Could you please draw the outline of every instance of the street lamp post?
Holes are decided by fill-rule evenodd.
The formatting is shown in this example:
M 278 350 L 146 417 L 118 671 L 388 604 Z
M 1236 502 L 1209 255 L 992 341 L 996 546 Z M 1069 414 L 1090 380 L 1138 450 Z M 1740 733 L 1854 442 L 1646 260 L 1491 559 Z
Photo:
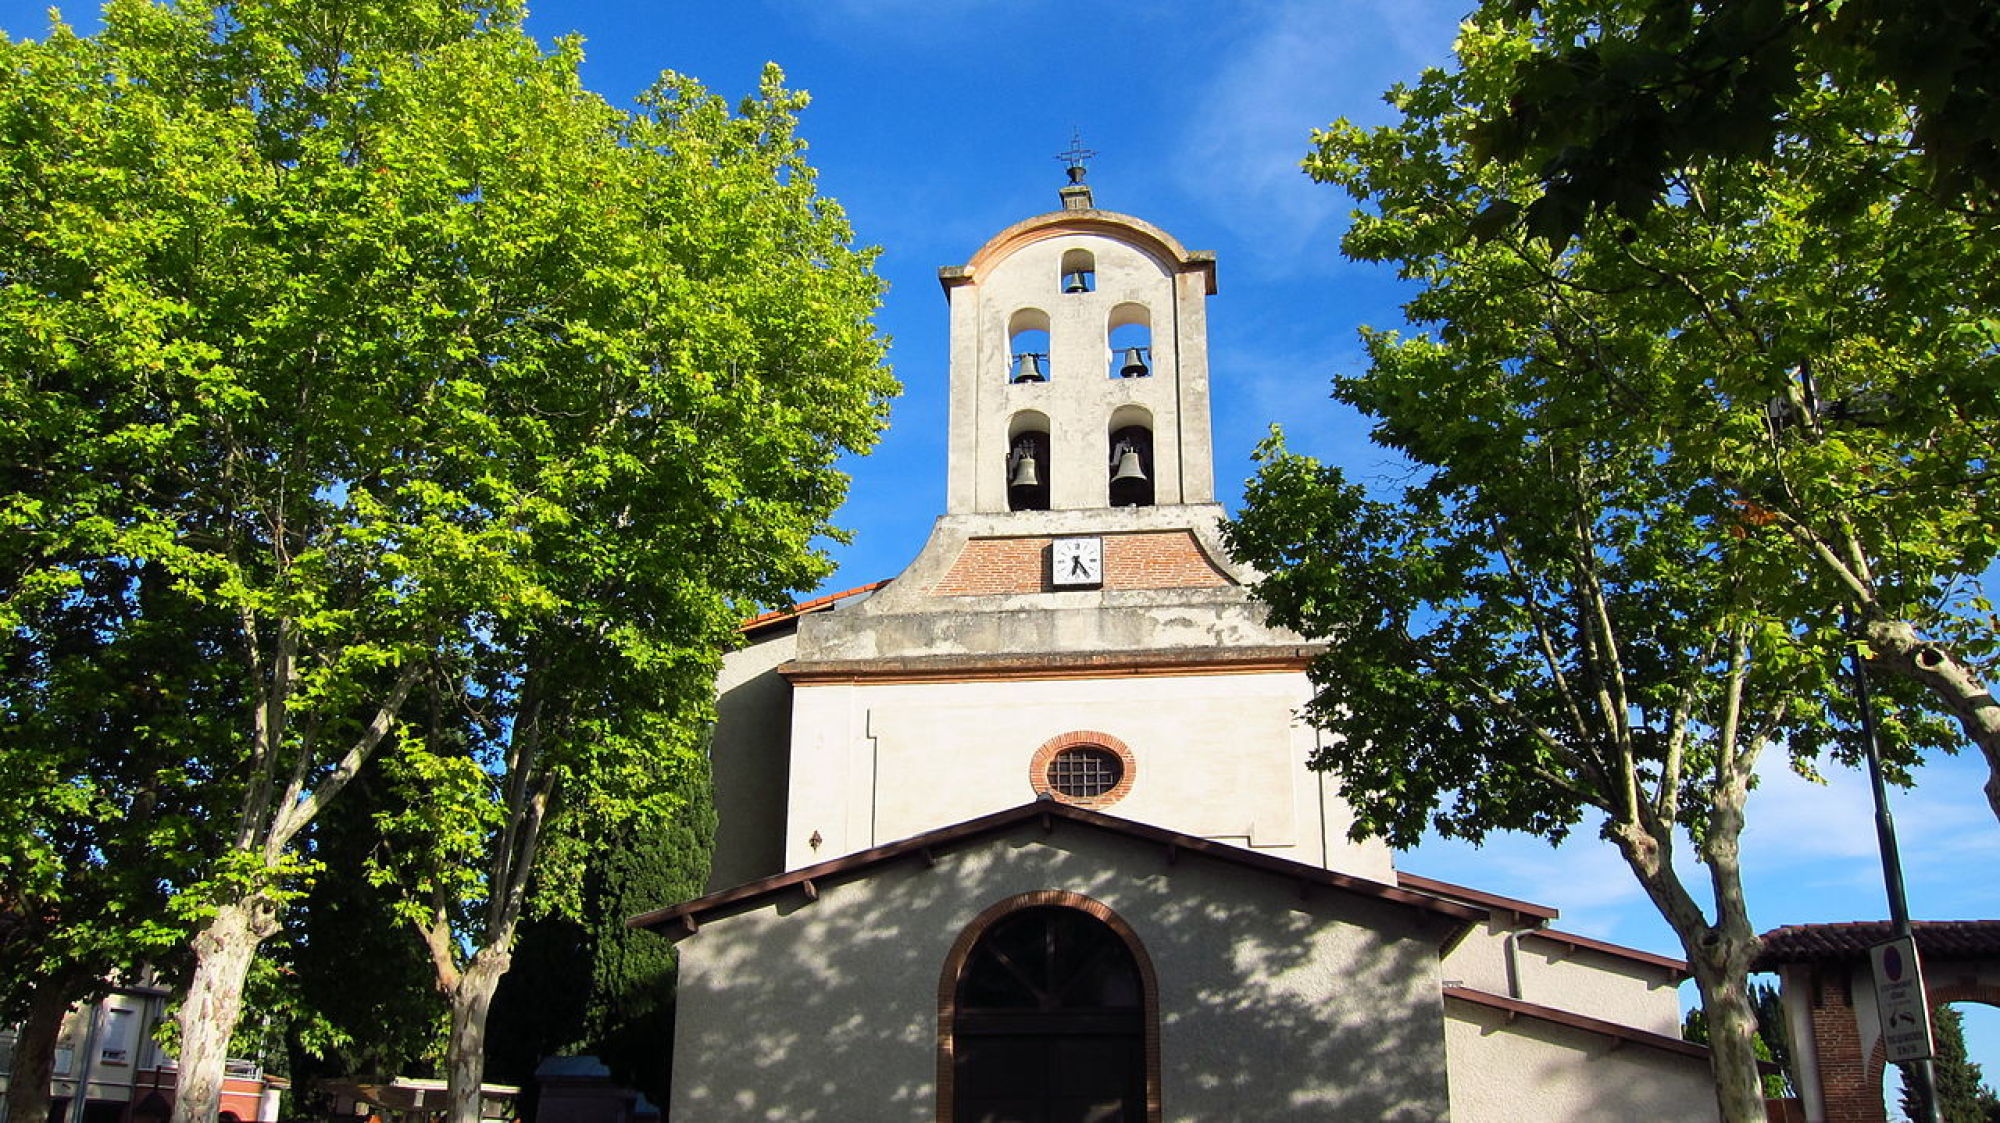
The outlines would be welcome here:
M 1849 616 L 1850 656 L 1864 752 L 1870 778 L 1880 858 L 1888 898 L 1893 935 L 1901 940 L 1913 936 L 1893 819 L 1888 807 L 1886 788 L 1878 745 L 1872 702 L 1860 640 Z M 1921 1118 L 1913 1123 L 1943 1123 L 1937 1098 L 1933 1062 L 1929 1057 L 1901 1064 L 1916 1090 Z

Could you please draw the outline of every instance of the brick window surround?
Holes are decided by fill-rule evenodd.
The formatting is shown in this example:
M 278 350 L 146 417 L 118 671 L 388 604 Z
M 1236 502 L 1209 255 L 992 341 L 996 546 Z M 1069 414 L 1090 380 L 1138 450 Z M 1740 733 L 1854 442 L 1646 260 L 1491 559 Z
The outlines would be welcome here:
M 1131 926 L 1111 908 L 1096 900 L 1071 891 L 1050 889 L 1026 892 L 1001 900 L 981 912 L 958 936 L 946 956 L 938 985 L 937 1116 L 938 1123 L 953 1123 L 955 1079 L 954 1022 L 958 981 L 972 950 L 989 928 L 1010 914 L 1030 907 L 1055 906 L 1076 909 L 1104 923 L 1128 947 L 1138 968 L 1142 993 L 1143 1060 L 1145 1072 L 1145 1109 L 1143 1123 L 1161 1123 L 1160 1078 L 1161 1073 L 1157 975 L 1149 957 Z
M 1122 740 L 1106 733 L 1095 731 L 1072 731 L 1052 738 L 1041 745 L 1032 756 L 1029 768 L 1029 782 L 1037 797 L 1046 797 L 1075 806 L 1091 809 L 1101 809 L 1121 801 L 1132 788 L 1137 774 L 1136 759 L 1132 751 Z M 1122 766 L 1122 774 L 1115 785 L 1099 795 L 1086 797 L 1068 796 L 1054 789 L 1048 779 L 1050 764 L 1062 750 L 1077 747 L 1098 748 L 1116 755 Z

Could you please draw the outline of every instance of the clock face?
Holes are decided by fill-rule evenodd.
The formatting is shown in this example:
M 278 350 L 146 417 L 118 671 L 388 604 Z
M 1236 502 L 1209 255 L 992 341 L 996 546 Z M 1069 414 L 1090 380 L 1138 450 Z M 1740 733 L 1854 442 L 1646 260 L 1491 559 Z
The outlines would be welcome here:
M 1055 538 L 1051 551 L 1051 566 L 1052 584 L 1057 587 L 1090 586 L 1101 584 L 1103 577 L 1102 550 L 1101 539 L 1096 537 Z

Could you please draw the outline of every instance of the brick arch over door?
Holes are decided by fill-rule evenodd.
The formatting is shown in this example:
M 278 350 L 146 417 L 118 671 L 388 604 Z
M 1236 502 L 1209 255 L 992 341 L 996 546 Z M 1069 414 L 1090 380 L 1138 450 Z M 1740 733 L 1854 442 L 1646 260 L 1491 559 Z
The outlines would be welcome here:
M 955 1106 L 956 1056 L 954 1029 L 960 980 L 973 950 L 993 926 L 1023 910 L 1051 906 L 1076 910 L 1104 924 L 1130 952 L 1139 977 L 1144 1080 L 1144 1123 L 1161 1123 L 1159 1021 L 1157 976 L 1148 954 L 1130 925 L 1112 909 L 1097 900 L 1074 892 L 1049 889 L 1016 894 L 987 907 L 960 933 L 945 958 L 938 985 L 937 1116 L 938 1123 L 953 1123 Z
M 1864 1087 L 1879 1092 L 1872 1100 L 1872 1115 L 1868 1114 L 1871 1104 L 1837 1105 L 1831 1098 L 1827 1104 L 1829 1121 L 1847 1120 L 1887 1121 L 1886 1099 L 1879 1094 L 1884 1085 L 1887 1067 L 1886 1042 L 1878 1035 L 1866 1063 Z M 2000 984 L 1965 984 L 1946 982 L 1940 985 L 1926 985 L 1934 1020 L 1937 1008 L 1956 1002 L 1970 1002 L 2000 1008 Z

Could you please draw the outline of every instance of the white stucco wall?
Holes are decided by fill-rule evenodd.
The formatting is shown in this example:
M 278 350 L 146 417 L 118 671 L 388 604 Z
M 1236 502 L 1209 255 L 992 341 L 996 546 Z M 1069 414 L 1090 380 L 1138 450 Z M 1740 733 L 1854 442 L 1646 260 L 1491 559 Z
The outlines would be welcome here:
M 791 735 L 792 689 L 774 669 L 797 655 L 797 634 L 779 634 L 754 641 L 725 656 L 717 685 L 717 722 L 710 746 L 713 800 L 717 815 L 717 829 L 708 888 L 715 891 L 781 871 L 783 865 L 786 793 Z
M 1681 1032 L 1678 987 L 1666 968 L 1538 938 L 1529 931 L 1520 931 L 1513 950 L 1514 969 L 1510 979 L 1508 937 L 1510 929 L 1498 921 L 1481 927 L 1452 950 L 1443 963 L 1442 977 L 1473 989 L 1616 1022 L 1674 1038 Z
M 1613 1120 L 1653 1123 L 1707 1123 L 1718 1118 L 1710 1073 L 1705 1061 L 1527 1017 L 1508 1018 L 1502 1011 L 1453 1000 L 1447 1002 L 1446 1036 L 1449 1061 L 1452 1123 L 1602 1123 Z
M 1029 768 L 1038 747 L 1073 730 L 1108 733 L 1130 747 L 1137 775 L 1129 794 L 1107 809 L 1122 817 L 1384 881 L 1393 879 L 1389 849 L 1378 843 L 1350 843 L 1345 836 L 1352 813 L 1307 766 L 1318 735 L 1293 719 L 1311 691 L 1303 672 L 1024 681 L 800 686 L 795 690 L 786 866 L 796 868 L 1028 802 L 1035 798 Z
M 1297 883 L 1186 854 L 1170 866 L 1160 848 L 1063 822 L 1050 835 L 1033 825 L 942 854 L 935 869 L 914 858 L 881 868 L 866 879 L 822 886 L 817 902 L 798 891 L 735 917 L 711 921 L 681 943 L 673 1118 L 694 1120 L 925 1121 L 935 1120 L 939 980 L 951 943 L 985 907 L 1019 893 L 1049 888 L 1077 892 L 1109 906 L 1135 930 L 1159 977 L 1163 1117 L 1169 1121 L 1366 1119 L 1406 1123 L 1446 1118 L 1445 1049 L 1435 950 L 1445 927 L 1424 928 L 1415 911 L 1317 887 L 1301 898 Z

